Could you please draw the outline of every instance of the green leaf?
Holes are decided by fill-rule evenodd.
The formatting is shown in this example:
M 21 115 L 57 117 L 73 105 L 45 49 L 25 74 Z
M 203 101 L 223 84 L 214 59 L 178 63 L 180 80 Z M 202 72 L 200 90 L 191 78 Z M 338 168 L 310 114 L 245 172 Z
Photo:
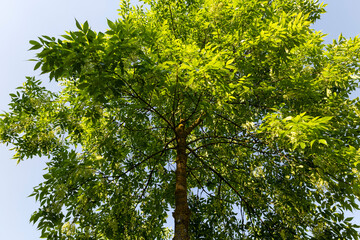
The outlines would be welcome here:
M 41 66 L 42 62 L 38 61 L 40 62 L 37 62 L 34 68 L 34 70 L 36 70 Z
M 45 179 L 50 179 L 51 177 L 51 175 L 49 174 L 44 174 L 43 177 Z
M 33 224 L 36 223 L 41 216 L 41 214 L 37 212 L 34 212 L 31 217 L 29 221 L 33 223 Z
M 67 40 L 71 41 L 75 40 L 69 35 L 60 35 Z
M 322 144 L 327 146 L 328 145 L 326 140 L 324 139 L 319 139 L 318 142 Z
M 34 40 L 30 40 L 29 43 L 36 46 L 38 45 L 42 45 L 40 43 Z
M 83 27 L 82 29 L 81 24 L 76 20 L 78 19 L 75 19 L 76 23 L 76 27 L 80 30 L 83 30 Z
M 116 30 L 116 26 L 114 22 L 113 22 L 108 19 L 107 20 L 108 26 L 111 28 L 109 29 Z
M 36 50 L 42 48 L 42 45 L 37 45 L 32 47 L 28 50 Z
M 236 59 L 231 59 L 227 61 L 226 64 L 227 65 L 231 65 L 234 61 Z
M 85 21 L 84 25 L 83 23 L 83 30 L 85 34 L 89 29 L 89 26 L 88 21 Z
M 52 38 L 48 36 L 44 35 L 42 35 L 42 37 L 50 41 L 55 41 L 55 38 Z
M 29 42 L 32 46 L 33 45 L 29 50 L 35 50 L 41 48 L 42 46 L 40 43 L 34 40 L 30 40 Z
M 313 145 L 316 141 L 316 140 L 312 140 L 310 143 L 310 144 L 311 149 Z

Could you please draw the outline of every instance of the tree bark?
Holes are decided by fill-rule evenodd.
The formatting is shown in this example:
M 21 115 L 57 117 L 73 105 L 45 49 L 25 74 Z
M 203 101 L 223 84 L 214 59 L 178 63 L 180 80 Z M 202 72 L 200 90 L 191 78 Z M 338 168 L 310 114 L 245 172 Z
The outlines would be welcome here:
M 175 210 L 173 213 L 175 224 L 175 235 L 173 240 L 189 240 L 189 232 L 190 212 L 187 200 L 187 175 L 186 171 L 187 163 L 186 142 L 187 132 L 183 123 L 182 123 L 175 129 L 176 133 L 177 140 L 176 171 L 176 177 L 175 200 Z

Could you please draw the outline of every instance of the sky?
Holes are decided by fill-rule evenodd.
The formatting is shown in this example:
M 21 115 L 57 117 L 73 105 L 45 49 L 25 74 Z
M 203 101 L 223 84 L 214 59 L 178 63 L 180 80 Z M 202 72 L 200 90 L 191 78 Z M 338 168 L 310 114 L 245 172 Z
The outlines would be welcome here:
M 15 92 L 15 88 L 21 85 L 25 80 L 25 76 L 33 76 L 48 81 L 42 77 L 38 76 L 38 72 L 33 72 L 34 62 L 26 61 L 34 57 L 35 51 L 27 51 L 30 47 L 29 40 L 36 40 L 38 36 L 45 35 L 58 37 L 68 30 L 75 30 L 75 18 L 80 22 L 87 20 L 94 31 L 106 31 L 106 19 L 115 20 L 117 16 L 117 11 L 120 1 L 110 0 L 63 0 L 59 1 L 49 0 L 0 0 L 0 84 L 0 111 L 7 111 L 10 100 L 9 94 Z M 40 233 L 29 221 L 30 216 L 38 207 L 33 198 L 28 198 L 35 186 L 42 182 L 43 169 L 45 168 L 45 160 L 37 158 L 26 160 L 17 165 L 15 160 L 11 159 L 13 154 L 6 146 L 0 144 L 0 189 L 1 193 L 0 202 L 0 239 L 17 240 L 39 240 Z M 328 34 L 324 41 L 329 42 L 341 33 L 346 37 L 354 37 L 360 33 L 360 0 L 327 0 L 327 13 L 323 15 L 322 19 L 315 24 L 314 28 Z M 360 213 L 355 213 L 355 219 L 360 225 Z M 359 96 L 360 91 L 353 95 Z

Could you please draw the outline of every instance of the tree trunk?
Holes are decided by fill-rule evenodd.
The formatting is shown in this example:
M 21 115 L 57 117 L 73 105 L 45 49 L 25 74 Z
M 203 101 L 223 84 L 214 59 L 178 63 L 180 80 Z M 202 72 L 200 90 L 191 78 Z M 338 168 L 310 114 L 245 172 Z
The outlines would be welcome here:
M 190 212 L 187 201 L 187 176 L 186 169 L 187 165 L 186 142 L 187 133 L 186 133 L 184 124 L 180 124 L 176 129 L 177 145 L 176 168 L 176 177 L 175 200 L 175 210 L 173 213 L 175 224 L 175 235 L 173 240 L 189 240 L 189 232 Z

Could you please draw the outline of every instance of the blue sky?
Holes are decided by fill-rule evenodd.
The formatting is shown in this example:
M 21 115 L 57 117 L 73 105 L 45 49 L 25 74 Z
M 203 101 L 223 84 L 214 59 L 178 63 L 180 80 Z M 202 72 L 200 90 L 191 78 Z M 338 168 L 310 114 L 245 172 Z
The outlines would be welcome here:
M 34 57 L 34 52 L 27 51 L 30 47 L 28 41 L 42 35 L 57 36 L 64 34 L 64 30 L 75 30 L 75 18 L 82 22 L 88 20 L 93 30 L 98 31 L 106 30 L 106 18 L 114 21 L 117 17 L 117 10 L 119 1 L 111 0 L 64 0 L 60 1 L 48 0 L 0 0 L 0 64 L 1 68 L 0 83 L 0 110 L 5 111 L 10 100 L 9 93 L 14 92 L 16 87 L 20 86 L 27 76 L 37 76 L 37 72 L 32 71 L 34 63 L 26 60 Z M 17 240 L 32 240 L 39 239 L 40 233 L 29 222 L 30 214 L 38 208 L 33 198 L 26 198 L 32 192 L 32 188 L 42 181 L 42 170 L 45 166 L 44 159 L 32 159 L 22 162 L 18 165 L 11 158 L 13 153 L 6 146 L 0 145 L 1 164 L 0 173 L 0 187 L 1 191 L 0 204 L 0 239 Z M 328 0 L 327 14 L 313 27 L 329 35 L 325 38 L 328 43 L 342 32 L 345 37 L 353 37 L 360 33 L 360 0 Z M 357 222 L 360 223 L 360 213 L 358 213 Z

